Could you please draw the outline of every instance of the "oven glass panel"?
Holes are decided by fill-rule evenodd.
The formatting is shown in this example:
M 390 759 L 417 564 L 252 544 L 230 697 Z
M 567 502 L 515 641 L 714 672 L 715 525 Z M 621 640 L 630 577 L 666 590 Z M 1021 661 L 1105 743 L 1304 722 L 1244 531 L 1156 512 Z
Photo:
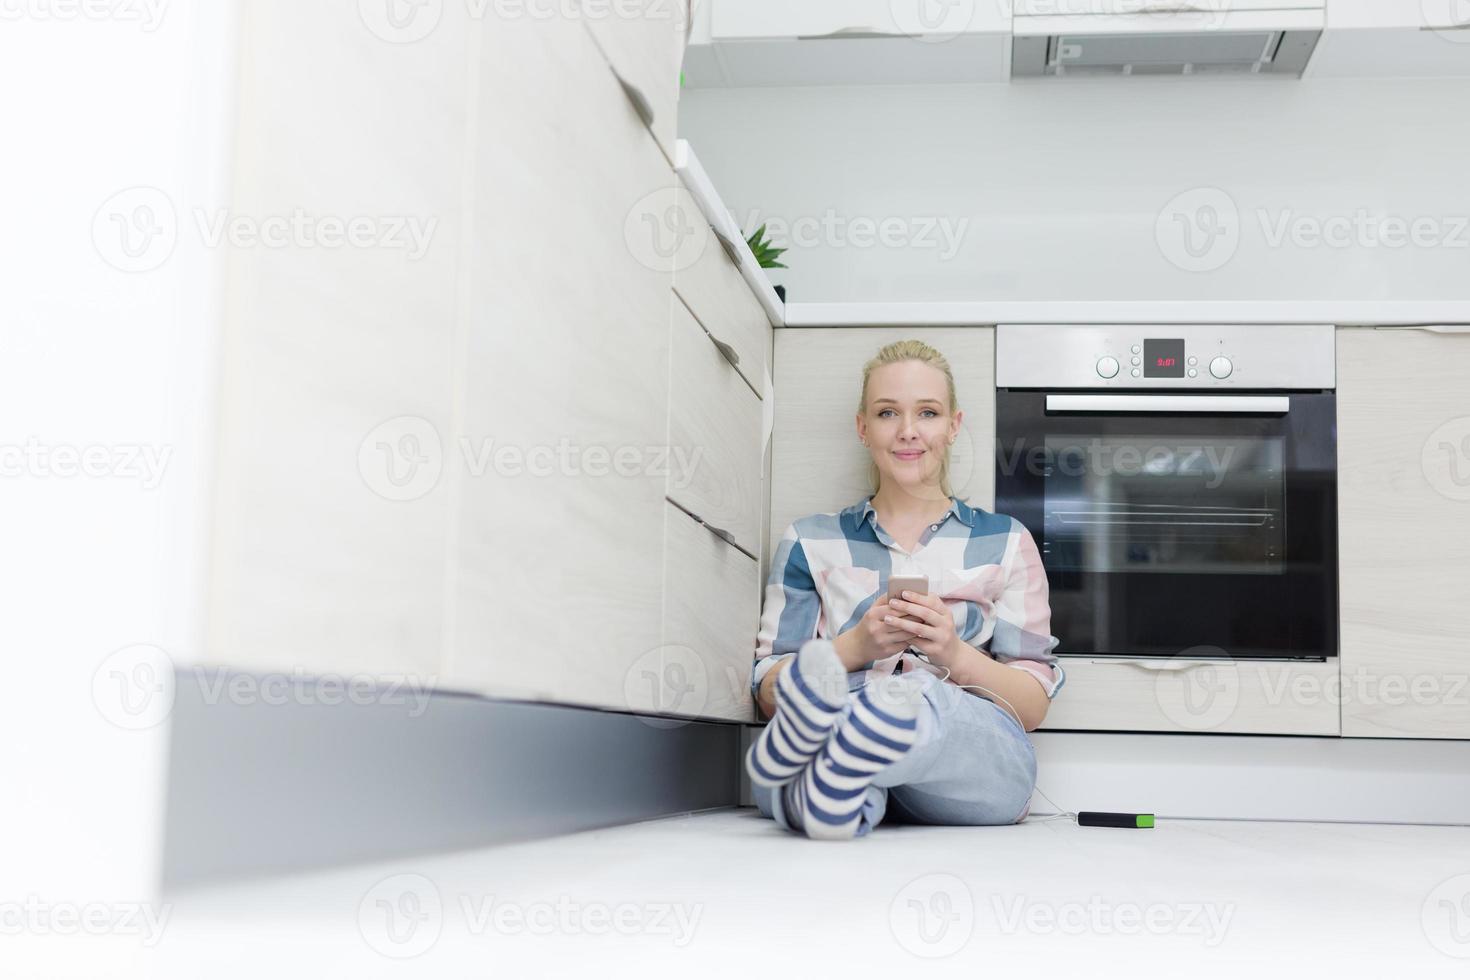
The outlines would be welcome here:
M 1151 439 L 1123 436 L 1091 436 L 1076 432 L 1045 436 L 1047 470 L 1044 482 L 1044 555 L 1048 569 L 1097 572 L 1281 575 L 1285 572 L 1283 437 L 1243 437 L 1199 439 Z

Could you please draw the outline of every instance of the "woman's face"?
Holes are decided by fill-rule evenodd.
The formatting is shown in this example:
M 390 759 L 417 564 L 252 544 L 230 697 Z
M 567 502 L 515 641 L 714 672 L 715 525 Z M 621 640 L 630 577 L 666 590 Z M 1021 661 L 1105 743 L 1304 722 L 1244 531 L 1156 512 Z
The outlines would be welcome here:
M 857 428 L 879 470 L 883 485 L 894 485 L 917 491 L 929 487 L 938 487 L 940 472 L 945 452 L 959 431 L 964 412 L 949 414 L 947 385 L 943 371 L 920 361 L 908 360 L 876 367 L 869 375 L 866 412 L 857 414 Z

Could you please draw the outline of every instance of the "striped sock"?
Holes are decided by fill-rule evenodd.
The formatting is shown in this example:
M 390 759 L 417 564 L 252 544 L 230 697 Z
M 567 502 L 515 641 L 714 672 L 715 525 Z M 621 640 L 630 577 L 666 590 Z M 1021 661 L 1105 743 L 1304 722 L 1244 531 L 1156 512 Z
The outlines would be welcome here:
M 863 688 L 854 697 L 850 713 L 800 776 L 783 789 L 784 811 L 790 824 L 813 839 L 840 840 L 859 836 L 862 806 L 875 776 L 906 754 L 917 738 L 917 718 L 923 687 L 899 677 L 889 677 Z
M 746 767 L 753 783 L 763 786 L 779 786 L 795 778 L 828 739 L 848 696 L 847 674 L 830 640 L 815 638 L 804 643 L 791 663 L 780 672 L 775 683 L 776 714 L 747 752 Z

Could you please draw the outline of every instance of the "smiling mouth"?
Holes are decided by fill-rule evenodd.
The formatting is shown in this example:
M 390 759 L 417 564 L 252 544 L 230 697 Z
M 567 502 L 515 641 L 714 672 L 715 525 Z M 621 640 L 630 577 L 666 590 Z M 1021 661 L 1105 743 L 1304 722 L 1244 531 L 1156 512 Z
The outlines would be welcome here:
M 915 450 L 913 451 L 899 451 L 894 453 L 895 456 L 901 459 L 909 460 L 916 459 L 923 454 L 923 450 Z

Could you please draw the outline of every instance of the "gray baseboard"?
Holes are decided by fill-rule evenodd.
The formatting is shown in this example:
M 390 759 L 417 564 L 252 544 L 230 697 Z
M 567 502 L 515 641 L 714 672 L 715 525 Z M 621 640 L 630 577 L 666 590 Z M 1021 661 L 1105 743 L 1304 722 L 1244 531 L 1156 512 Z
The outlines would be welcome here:
M 179 671 L 171 723 L 163 873 L 164 888 L 537 838 L 740 804 L 741 798 L 741 724 L 676 720 L 553 704 L 495 700 L 457 694 L 433 694 L 423 703 L 313 703 L 313 698 L 242 699 L 207 695 L 219 691 L 218 671 Z

